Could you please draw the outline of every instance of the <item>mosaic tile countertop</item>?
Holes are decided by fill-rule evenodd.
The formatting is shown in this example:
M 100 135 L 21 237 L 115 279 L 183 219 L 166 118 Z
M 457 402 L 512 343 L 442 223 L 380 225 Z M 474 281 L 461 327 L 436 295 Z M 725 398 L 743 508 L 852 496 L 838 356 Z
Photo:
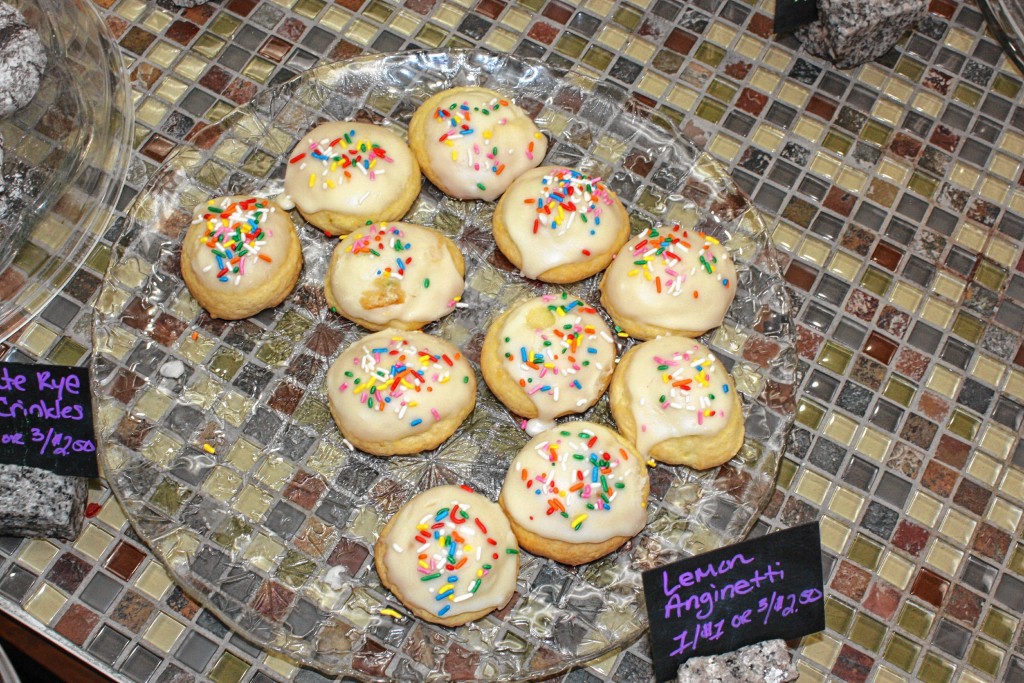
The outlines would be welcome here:
M 136 107 L 133 162 L 119 208 L 124 208 L 175 144 L 272 84 L 283 82 L 318 62 L 413 47 L 474 46 L 517 53 L 618 83 L 677 122 L 684 132 L 727 165 L 738 184 L 775 220 L 772 232 L 794 300 L 803 375 L 797 417 L 775 495 L 754 534 L 820 518 L 826 560 L 827 630 L 794 645 L 801 681 L 1024 681 L 1024 443 L 1020 437 L 1024 415 L 1024 77 L 1006 58 L 974 4 L 933 0 L 928 18 L 879 61 L 841 72 L 771 34 L 773 1 L 703 0 L 687 5 L 670 0 L 404 0 L 223 0 L 183 11 L 166 0 L 94 0 L 128 61 Z M 176 588 L 131 530 L 109 491 L 94 482 L 88 524 L 75 543 L 0 538 L 0 608 L 120 681 L 315 682 L 327 679 L 253 647 Z M 89 355 L 91 304 L 102 278 L 116 224 L 66 289 L 16 339 L 1 347 L 5 359 L 81 364 Z M 563 676 L 564 681 L 650 681 L 649 645 L 644 642 Z

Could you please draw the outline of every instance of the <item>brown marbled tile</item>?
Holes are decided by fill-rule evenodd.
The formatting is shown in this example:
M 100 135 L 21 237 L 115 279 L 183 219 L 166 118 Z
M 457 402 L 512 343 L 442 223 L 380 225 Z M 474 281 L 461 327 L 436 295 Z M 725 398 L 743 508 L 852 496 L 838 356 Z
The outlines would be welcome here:
M 855 360 L 850 373 L 850 378 L 874 391 L 878 391 L 880 389 L 886 370 L 885 366 L 870 358 L 864 355 L 858 355 Z
M 877 311 L 879 305 L 879 301 L 876 297 L 861 289 L 855 289 L 850 293 L 845 306 L 845 310 L 858 318 L 867 322 L 871 321 Z
M 922 568 L 911 586 L 911 594 L 916 597 L 936 607 L 940 607 L 949 588 L 951 582 L 926 568 Z
M 774 23 L 772 18 L 764 14 L 755 12 L 751 17 L 748 23 L 747 28 L 753 33 L 763 38 L 769 38 L 774 31 Z
M 816 520 L 818 516 L 818 509 L 806 502 L 797 498 L 790 496 L 783 507 L 780 520 L 785 526 L 790 527 Z
M 258 87 L 255 83 L 239 77 L 234 79 L 223 91 L 223 96 L 239 105 L 245 104 L 252 100 L 256 94 Z
M 647 176 L 653 169 L 656 159 L 652 156 L 638 149 L 632 149 L 626 156 L 624 162 L 624 167 L 641 176 Z
M 750 62 L 737 59 L 736 61 L 729 61 L 724 64 L 724 70 L 727 75 L 737 80 L 745 80 L 749 74 L 753 66 Z
M 200 607 L 195 601 L 184 593 L 179 586 L 175 586 L 165 600 L 167 606 L 187 619 L 191 620 L 198 614 Z
M 1005 560 L 1009 551 L 1011 539 L 1010 535 L 986 522 L 982 522 L 977 531 L 972 546 L 974 550 L 1000 563 Z
M 277 386 L 267 403 L 268 406 L 277 412 L 286 415 L 291 415 L 297 407 L 305 395 L 305 391 L 301 388 L 296 386 L 290 382 L 284 381 Z
M 801 357 L 811 360 L 816 358 L 824 341 L 824 336 L 817 332 L 803 325 L 797 324 L 796 331 L 796 345 L 798 353 Z
M 913 556 L 918 556 L 922 550 L 926 547 L 931 534 L 928 530 L 907 520 L 902 520 L 897 526 L 891 540 L 892 544 Z
M 893 184 L 886 181 L 880 178 L 873 178 L 870 184 L 866 196 L 870 200 L 887 207 L 891 207 L 899 193 L 899 188 Z
M 336 539 L 337 531 L 335 527 L 321 521 L 314 517 L 310 517 L 307 521 L 304 528 L 296 537 L 294 543 L 297 548 L 309 555 L 317 557 L 324 557 L 331 551 Z
M 919 382 L 924 376 L 930 363 L 929 357 L 910 348 L 905 347 L 901 349 L 895 365 L 896 371 L 915 382 Z
M 175 20 L 164 32 L 165 37 L 181 45 L 186 45 L 199 33 L 200 29 L 198 26 L 191 22 L 183 20 Z
M 848 683 L 866 683 L 874 664 L 874 659 L 844 643 L 831 670 L 833 675 Z
M 331 554 L 327 560 L 327 564 L 333 567 L 340 565 L 345 567 L 349 575 L 355 576 L 366 559 L 369 555 L 369 551 L 366 547 L 351 539 L 343 537 L 338 542 Z
M 212 17 L 216 10 L 216 6 L 203 4 L 185 10 L 182 15 L 187 20 L 201 25 L 206 23 Z
M 922 415 L 932 421 L 940 423 L 944 421 L 951 407 L 948 401 L 939 395 L 926 390 L 921 392 L 918 401 L 918 409 Z
M 116 441 L 131 449 L 136 450 L 141 448 L 146 438 L 152 430 L 154 426 L 153 424 L 144 419 L 133 416 L 131 413 L 127 413 L 121 420 L 113 435 Z
M 945 73 L 935 68 L 929 68 L 922 82 L 924 87 L 944 95 L 948 94 L 949 87 L 953 79 L 951 75 Z
M 912 479 L 916 478 L 925 456 L 919 451 L 902 442 L 897 442 L 887 461 L 887 466 L 894 470 L 902 473 Z
M 395 653 L 393 653 L 374 641 L 367 639 L 363 639 L 357 650 L 352 653 L 352 666 L 354 670 L 378 679 L 383 676 Z
M 298 470 L 282 495 L 286 498 L 310 511 L 316 504 L 321 496 L 327 489 L 327 484 L 314 475 L 302 470 Z
M 73 603 L 58 622 L 54 628 L 57 632 L 78 646 L 82 646 L 101 619 L 100 615 L 82 605 Z
M 983 598 L 959 584 L 954 584 L 949 594 L 945 609 L 946 614 L 967 623 L 972 627 L 977 625 L 985 602 Z
M 930 138 L 930 142 L 936 146 L 949 152 L 955 152 L 960 140 L 960 136 L 947 126 L 942 124 L 937 125 Z
M 277 28 L 277 34 L 283 38 L 290 41 L 295 42 L 299 40 L 305 32 L 307 27 L 305 23 L 294 17 L 289 17 Z M 338 3 L 350 10 L 357 11 L 364 4 L 365 0 L 344 0 Z
M 861 256 L 866 257 L 874 240 L 874 235 L 869 231 L 856 225 L 850 225 L 844 233 L 841 239 L 841 245 Z
M 257 5 L 257 0 L 230 0 L 230 2 L 226 4 L 227 9 L 243 17 L 247 17 Z
M 558 36 L 559 32 L 558 28 L 546 22 L 541 21 L 534 24 L 529 30 L 527 34 L 530 38 L 546 45 L 551 45 Z
M 954 503 L 979 516 L 983 515 L 992 496 L 992 491 L 970 480 L 965 478 L 960 483 L 953 498 Z
M 762 514 L 765 517 L 770 519 L 775 517 L 779 512 L 785 499 L 785 493 L 777 488 L 773 493 Z
M 882 309 L 880 314 L 876 323 L 878 328 L 888 332 L 894 336 L 902 338 L 908 329 L 911 321 L 910 315 L 890 305 L 885 305 Z
M 163 74 L 162 70 L 152 65 L 145 62 L 139 62 L 132 71 L 130 78 L 133 84 L 142 84 L 146 90 L 151 88 L 160 78 Z
M 294 591 L 279 583 L 268 580 L 262 584 L 256 593 L 251 603 L 253 608 L 270 620 L 278 621 L 282 619 L 287 612 L 295 596 Z
M 912 162 L 916 160 L 923 148 L 922 142 L 902 132 L 898 132 L 889 143 L 889 150 L 893 155 L 907 160 Z
M 938 425 L 929 421 L 922 416 L 915 413 L 908 415 L 904 424 L 900 431 L 900 436 L 912 444 L 928 451 L 938 431 Z
M 741 110 L 750 113 L 751 115 L 758 116 L 766 105 L 768 100 L 767 96 L 749 87 L 745 87 L 741 92 L 736 102 L 736 107 Z
M 921 477 L 921 484 L 933 492 L 942 497 L 948 497 L 953 491 L 958 476 L 956 472 L 933 460 L 927 464 Z
M 91 569 L 91 565 L 86 561 L 70 552 L 62 555 L 56 560 L 46 576 L 47 581 L 69 593 L 74 593 Z
M 839 592 L 859 602 L 864 596 L 871 578 L 871 574 L 844 559 L 840 563 L 831 581 L 831 589 Z
M 137 55 L 142 55 L 157 37 L 153 34 L 139 27 L 133 26 L 119 41 L 121 46 L 125 49 Z
M 751 335 L 747 340 L 742 350 L 743 358 L 761 367 L 766 369 L 770 367 L 774 360 L 778 358 L 781 348 L 778 343 L 767 337 L 756 335 Z
M 899 605 L 902 595 L 901 591 L 888 583 L 880 582 L 876 582 L 869 590 L 867 597 L 863 603 L 866 609 L 879 616 L 887 620 L 894 614 Z
M 123 541 L 121 541 L 117 546 L 105 563 L 105 567 L 113 574 L 126 581 L 128 581 L 145 558 L 145 554 L 133 546 Z
M 270 36 L 264 43 L 259 50 L 259 54 L 274 62 L 280 63 L 292 48 L 292 44 L 276 36 Z
M 135 633 L 139 633 L 156 608 L 154 604 L 135 591 L 128 590 L 116 606 L 110 616 L 114 621 L 124 626 Z
M 935 455 L 936 459 L 951 466 L 956 469 L 964 467 L 970 454 L 971 446 L 945 433 L 940 439 L 935 451 Z
M 856 195 L 850 193 L 836 186 L 832 186 L 829 190 L 823 202 L 824 207 L 841 215 L 846 217 L 850 216 L 857 199 Z

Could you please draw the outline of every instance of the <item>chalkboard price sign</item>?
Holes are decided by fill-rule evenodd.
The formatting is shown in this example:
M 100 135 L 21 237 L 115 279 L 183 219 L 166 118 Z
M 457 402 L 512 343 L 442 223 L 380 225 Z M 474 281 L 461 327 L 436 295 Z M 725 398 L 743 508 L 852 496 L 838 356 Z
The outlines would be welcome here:
M 98 474 L 89 377 L 86 368 L 12 363 L 0 363 L 0 463 L 28 466 L 50 470 L 58 474 L 71 476 L 94 477 Z
M 649 618 L 655 673 L 658 681 L 675 678 L 679 664 L 692 657 L 726 653 L 753 643 L 776 638 L 789 639 L 824 630 L 824 600 L 819 525 L 815 522 L 757 538 L 644 572 L 643 579 L 645 598 Z

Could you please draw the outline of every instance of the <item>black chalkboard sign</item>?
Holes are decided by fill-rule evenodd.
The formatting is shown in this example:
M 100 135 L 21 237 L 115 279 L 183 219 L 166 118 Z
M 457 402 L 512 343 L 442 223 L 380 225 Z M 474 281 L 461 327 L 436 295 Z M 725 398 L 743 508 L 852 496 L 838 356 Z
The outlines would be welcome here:
M 89 378 L 86 368 L 12 363 L 0 363 L 0 463 L 20 465 L 46 469 L 62 475 L 89 477 L 98 476 L 98 470 Z
M 794 31 L 801 26 L 817 20 L 819 15 L 817 0 L 776 0 L 775 7 L 774 30 L 777 35 L 783 35 Z
M 820 530 L 817 521 L 787 530 L 763 536 L 644 572 L 643 581 L 656 679 L 662 681 L 675 678 L 680 664 L 692 657 L 726 653 L 747 645 L 775 638 L 790 639 L 823 630 L 825 625 Z

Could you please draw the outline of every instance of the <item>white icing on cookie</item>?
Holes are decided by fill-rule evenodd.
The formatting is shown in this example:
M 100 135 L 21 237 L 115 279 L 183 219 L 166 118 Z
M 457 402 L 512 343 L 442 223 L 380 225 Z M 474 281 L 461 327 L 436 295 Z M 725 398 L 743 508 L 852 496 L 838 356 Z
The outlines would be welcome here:
M 410 332 L 388 329 L 367 336 L 349 346 L 332 365 L 327 373 L 326 388 L 335 415 L 345 423 L 342 432 L 366 441 L 394 441 L 429 430 L 435 424 L 457 413 L 468 403 L 475 401 L 475 380 L 471 366 L 456 347 L 442 339 L 419 332 Z
M 425 125 L 425 148 L 432 172 L 444 187 L 456 193 L 459 198 L 493 200 L 502 194 L 512 181 L 525 171 L 538 165 L 547 152 L 547 140 L 524 110 L 495 92 L 484 88 L 461 88 L 432 111 Z
M 645 463 L 619 435 L 600 425 L 581 421 L 570 421 L 543 432 L 528 442 L 512 461 L 501 492 L 504 508 L 516 524 L 545 538 L 572 543 L 599 543 L 618 536 L 630 537 L 642 530 L 647 520 L 646 509 L 647 474 Z
M 324 211 L 354 216 L 383 216 L 391 206 L 405 191 L 409 183 L 418 179 L 419 169 L 408 146 L 399 136 L 387 129 L 370 124 L 344 121 L 325 123 L 309 131 L 291 152 L 285 172 L 285 195 L 304 215 Z
M 196 207 L 190 231 L 186 238 L 196 240 L 197 248 L 190 266 L 193 273 L 203 287 L 210 288 L 256 288 L 271 279 L 278 267 L 283 265 L 290 248 L 289 232 L 294 230 L 289 215 L 279 211 L 265 199 L 249 196 L 217 197 Z
M 336 247 L 327 281 L 335 304 L 341 314 L 381 325 L 394 321 L 411 322 L 430 322 L 450 313 L 460 299 L 464 289 L 464 281 L 442 235 L 434 230 L 413 224 L 396 222 L 372 225 L 349 234 Z
M 708 347 L 690 338 L 678 336 L 665 336 L 641 344 L 633 348 L 626 368 L 625 385 L 629 398 L 629 409 L 635 421 L 637 448 L 645 458 L 655 445 L 668 439 L 696 435 L 710 436 L 719 432 L 727 425 L 727 412 L 733 408 L 734 402 L 731 396 L 735 391 L 731 377 Z
M 734 264 L 726 249 L 715 239 L 700 232 L 684 229 L 678 225 L 645 230 L 622 247 L 607 270 L 602 287 L 609 306 L 621 314 L 639 323 L 698 334 L 720 325 L 735 296 L 737 278 Z
M 516 381 L 536 408 L 540 420 L 550 420 L 561 415 L 583 412 L 598 400 L 614 367 L 616 344 L 609 328 L 594 308 L 582 301 L 564 295 L 547 295 L 526 301 L 516 307 L 498 332 L 498 350 L 503 369 Z
M 514 593 L 518 574 L 518 545 L 504 514 L 498 505 L 468 488 L 450 485 L 432 488 L 413 497 L 399 510 L 378 546 L 384 548 L 383 559 L 390 587 L 405 603 L 442 618 L 450 618 L 463 614 L 503 607 Z
M 611 252 L 623 234 L 623 217 L 613 206 L 616 200 L 601 180 L 564 167 L 546 166 L 526 172 L 511 185 L 500 203 L 501 219 L 512 241 L 520 252 L 522 275 L 533 279 L 555 267 L 588 261 L 596 255 Z

